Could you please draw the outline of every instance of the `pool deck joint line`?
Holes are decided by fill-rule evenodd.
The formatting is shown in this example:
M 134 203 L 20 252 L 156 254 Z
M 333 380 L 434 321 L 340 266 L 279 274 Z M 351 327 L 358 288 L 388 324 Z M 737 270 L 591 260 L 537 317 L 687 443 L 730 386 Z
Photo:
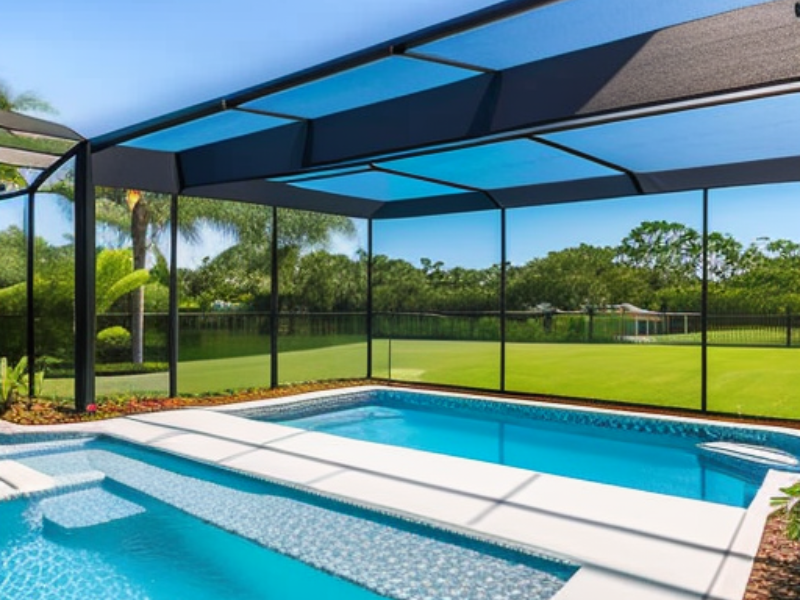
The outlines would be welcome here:
M 312 393 L 290 398 L 207 409 L 185 409 L 69 426 L 22 427 L 0 422 L 0 433 L 71 431 L 102 434 L 260 478 L 276 481 L 364 506 L 570 560 L 582 566 L 557 595 L 554 600 L 594 600 L 601 597 L 619 600 L 742 600 L 765 521 L 770 511 L 769 498 L 781 487 L 795 481 L 799 475 L 771 470 L 749 510 L 579 480 L 501 465 L 344 438 L 226 414 L 247 407 L 272 406 L 356 392 L 387 389 L 379 386 Z M 18 473 L 13 461 L 0 459 L 0 500 L 3 496 L 4 481 L 15 488 L 20 478 L 9 480 L 8 472 Z M 33 473 L 21 478 L 33 485 L 45 485 Z

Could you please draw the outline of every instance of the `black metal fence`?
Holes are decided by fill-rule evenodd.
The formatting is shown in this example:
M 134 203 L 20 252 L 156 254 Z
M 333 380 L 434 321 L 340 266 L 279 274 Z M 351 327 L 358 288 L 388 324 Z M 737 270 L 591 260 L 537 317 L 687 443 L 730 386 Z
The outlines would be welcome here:
M 550 313 L 513 311 L 506 314 L 506 341 L 514 343 L 636 343 L 682 345 L 700 345 L 702 340 L 702 319 L 700 313 L 612 312 L 554 312 Z M 501 341 L 501 318 L 499 312 L 479 313 L 453 312 L 398 312 L 394 313 L 377 313 L 374 318 L 374 338 L 437 340 Z M 786 314 L 780 315 L 708 315 L 708 345 L 727 346 L 800 346 L 800 315 Z

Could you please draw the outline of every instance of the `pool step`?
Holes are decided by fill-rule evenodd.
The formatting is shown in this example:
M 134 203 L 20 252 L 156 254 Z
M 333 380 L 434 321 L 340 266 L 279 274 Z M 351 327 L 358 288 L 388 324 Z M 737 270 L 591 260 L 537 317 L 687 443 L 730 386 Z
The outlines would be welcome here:
M 57 484 L 54 478 L 14 460 L 0 460 L 0 500 L 20 496 L 24 496 L 43 492 L 55 488 Z
M 44 441 L 45 442 L 34 442 L 6 443 L 0 444 L 0 460 L 5 459 L 18 459 L 35 456 L 44 455 L 59 451 L 79 450 L 85 447 L 96 438 L 93 437 L 80 437 L 80 438 Z
M 729 442 L 710 442 L 697 445 L 703 451 L 757 464 L 778 468 L 797 468 L 800 464 L 798 458 L 793 455 L 778 449 L 762 446 Z
M 137 515 L 145 512 L 144 508 L 139 505 L 115 495 L 100 488 L 92 488 L 85 490 L 63 494 L 42 500 L 40 505 L 45 523 L 52 524 L 66 530 L 80 529 L 103 524 Z

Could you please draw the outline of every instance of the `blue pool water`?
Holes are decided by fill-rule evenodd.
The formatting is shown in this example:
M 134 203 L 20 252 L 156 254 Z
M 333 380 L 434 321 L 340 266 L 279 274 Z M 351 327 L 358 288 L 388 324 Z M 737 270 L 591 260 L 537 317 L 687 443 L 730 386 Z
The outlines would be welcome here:
M 150 599 L 235 600 L 299 598 L 310 600 L 325 597 L 358 600 L 374 600 L 382 597 L 346 581 L 333 577 L 300 562 L 262 548 L 245 539 L 208 525 L 165 504 L 140 498 L 139 505 L 147 509 L 141 514 L 109 523 L 71 530 L 61 528 L 45 521 L 38 504 L 19 500 L 0 503 L 0 521 L 3 525 L 0 535 L 0 596 L 3 600 L 88 599 L 141 600 Z
M 798 439 L 787 435 L 756 432 L 712 425 L 684 424 L 635 416 L 615 416 L 587 411 L 578 411 L 388 390 L 356 394 L 243 414 L 250 417 L 357 439 L 402 446 L 649 491 L 743 507 L 750 504 L 769 466 L 709 452 L 697 444 L 722 440 L 781 448 L 795 455 L 800 454 Z
M 116 600 L 307 599 L 368 600 L 381 598 L 550 599 L 576 570 L 575 566 L 385 516 L 330 500 L 163 454 L 107 440 L 70 440 L 60 443 L 0 445 L 0 459 L 12 459 L 55 478 L 61 490 L 38 498 L 0 501 L 0 600 L 31 600 L 109 598 Z

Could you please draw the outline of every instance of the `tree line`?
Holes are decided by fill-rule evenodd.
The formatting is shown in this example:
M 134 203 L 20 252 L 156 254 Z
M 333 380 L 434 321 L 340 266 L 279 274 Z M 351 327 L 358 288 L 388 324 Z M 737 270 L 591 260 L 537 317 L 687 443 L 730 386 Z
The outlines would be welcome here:
M 506 310 L 539 313 L 559 311 L 598 311 L 624 303 L 660 312 L 700 312 L 705 255 L 709 290 L 709 311 L 713 314 L 767 314 L 800 313 L 800 244 L 790 240 L 761 238 L 747 245 L 727 234 L 710 232 L 705 250 L 701 233 L 683 224 L 664 221 L 645 221 L 636 226 L 615 246 L 578 245 L 532 258 L 522 265 L 506 265 Z M 179 268 L 179 304 L 182 312 L 225 311 L 267 312 L 271 305 L 272 211 L 260 206 L 195 199 L 181 199 L 181 243 L 201 243 L 202 224 L 228 232 L 235 241 L 229 248 L 191 268 Z M 166 313 L 168 306 L 169 267 L 156 242 L 169 223 L 166 201 L 147 195 L 132 208 L 124 194 L 99 196 L 98 214 L 102 224 L 116 225 L 121 247 L 98 248 L 98 313 L 123 313 L 129 315 L 132 362 L 143 359 L 144 313 Z M 362 250 L 352 257 L 330 252 L 327 248 L 333 234 L 354 236 L 354 224 L 347 218 L 288 210 L 280 212 L 278 251 L 280 311 L 304 313 L 366 311 L 368 258 Z M 417 265 L 401 258 L 378 255 L 373 258 L 373 309 L 377 312 L 497 312 L 500 307 L 501 268 L 498 263 L 482 269 L 452 266 L 424 257 Z M 71 355 L 74 252 L 71 245 L 56 246 L 39 237 L 35 242 L 35 316 L 43 355 Z M 11 226 L 0 232 L 0 318 L 5 318 L 0 346 L 18 345 L 17 353 L 24 352 L 24 323 L 18 318 L 14 327 L 8 317 L 25 315 L 26 237 L 19 227 Z M 137 205 L 146 209 L 144 225 L 130 229 Z
M 624 303 L 655 311 L 699 312 L 704 268 L 702 234 L 684 224 L 664 221 L 645 221 L 634 228 L 615 247 L 582 244 L 536 257 L 521 265 L 507 265 L 506 308 L 512 311 L 537 311 L 545 307 L 566 311 L 598 310 Z M 762 238 L 746 245 L 727 234 L 711 232 L 705 252 L 709 287 L 709 309 L 720 313 L 783 313 L 787 308 L 800 312 L 800 244 L 791 240 Z M 501 270 L 499 263 L 482 269 L 446 265 L 423 257 L 418 265 L 400 258 L 378 255 L 373 258 L 373 308 L 380 312 L 446 311 L 459 312 L 486 312 L 499 310 Z M 363 311 L 366 305 L 367 255 L 363 252 L 352 258 L 318 248 L 306 252 L 298 245 L 278 258 L 280 267 L 281 310 L 306 312 Z M 269 259 L 265 254 L 260 264 L 236 260 L 224 253 L 203 263 L 196 271 L 182 270 L 182 303 L 196 302 L 198 308 L 208 308 L 210 299 L 221 300 L 242 308 L 260 310 L 269 305 Z M 237 252 L 254 255 L 241 247 Z

